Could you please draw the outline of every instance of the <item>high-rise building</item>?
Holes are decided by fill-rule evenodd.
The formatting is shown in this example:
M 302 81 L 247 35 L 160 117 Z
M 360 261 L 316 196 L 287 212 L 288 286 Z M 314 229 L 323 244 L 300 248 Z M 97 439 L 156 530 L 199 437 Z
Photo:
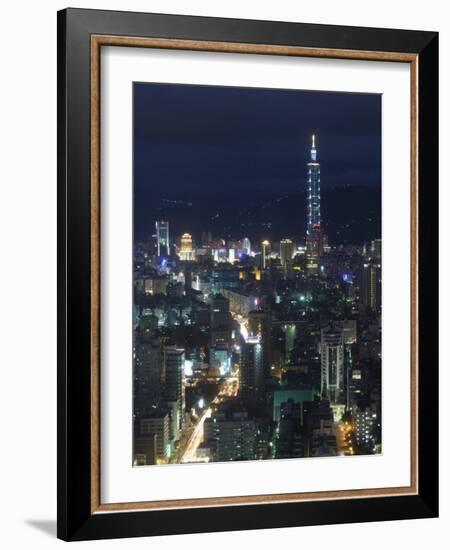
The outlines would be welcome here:
M 242 396 L 252 398 L 259 398 L 263 396 L 264 392 L 264 378 L 263 349 L 259 337 L 248 337 L 241 347 L 241 357 L 239 375 L 240 373 L 240 391 Z
M 248 330 L 251 335 L 259 338 L 262 346 L 264 377 L 269 380 L 271 376 L 272 356 L 271 317 L 271 310 L 267 308 L 263 310 L 262 309 L 250 311 L 248 317 Z
M 338 403 L 343 389 L 344 375 L 344 331 L 342 327 L 336 324 L 332 323 L 321 330 L 321 342 L 320 346 L 321 354 L 321 393 L 329 399 L 332 404 Z
M 375 407 L 361 406 L 354 404 L 351 410 L 354 427 L 355 439 L 359 449 L 364 451 L 365 453 L 372 452 L 375 440 L 374 433 L 374 428 L 380 421 L 376 413 Z
M 314 274 L 318 273 L 319 262 L 319 258 L 322 254 L 321 210 L 320 183 L 320 164 L 317 159 L 317 151 L 315 141 L 315 134 L 312 137 L 312 146 L 310 152 L 310 160 L 307 164 L 307 220 L 306 243 L 307 268 L 309 273 Z
M 218 412 L 213 413 L 210 418 L 207 418 L 204 424 L 204 432 L 205 446 L 210 449 L 210 456 L 212 461 L 253 460 L 255 457 L 257 426 L 254 420 L 250 419 L 247 410 L 240 408 L 232 407 L 226 402 L 221 405 Z
M 211 345 L 213 346 L 229 344 L 231 336 L 230 307 L 230 303 L 228 299 L 221 294 L 215 294 L 211 303 Z
M 172 346 L 166 346 L 164 349 L 164 365 L 165 387 L 165 399 L 169 405 L 170 403 L 179 402 L 179 406 L 175 409 L 179 412 L 179 417 L 177 422 L 180 428 L 181 426 L 185 408 L 185 398 L 183 381 L 184 375 L 185 351 Z M 174 408 L 172 405 L 171 407 L 172 411 Z
M 282 239 L 280 242 L 280 262 L 284 269 L 285 275 L 287 275 L 290 270 L 292 266 L 292 260 L 294 253 L 294 242 L 290 239 Z
M 369 308 L 377 312 L 381 306 L 381 264 L 369 262 L 363 264 L 360 276 L 359 301 L 363 308 Z
M 228 344 L 218 344 L 218 345 L 210 347 L 210 365 L 216 368 L 219 368 L 221 375 L 228 375 L 230 371 L 231 363 L 231 356 Z
M 377 261 L 381 261 L 382 247 L 382 240 L 380 239 L 375 239 L 371 241 L 370 246 L 370 255 L 373 260 Z
M 154 409 L 147 417 L 140 420 L 140 436 L 149 437 L 156 436 L 156 458 L 158 464 L 167 463 L 170 457 L 169 432 L 169 415 L 166 411 L 159 409 Z
M 160 404 L 162 398 L 161 375 L 161 357 L 159 340 L 150 336 L 137 336 L 134 346 L 135 350 L 134 355 L 134 378 L 135 382 L 134 407 L 135 413 L 138 418 L 145 417 L 152 409 Z
M 285 363 L 289 365 L 292 350 L 294 349 L 297 335 L 297 327 L 295 323 L 287 323 L 281 326 L 285 336 Z
M 261 244 L 261 250 L 262 260 L 261 264 L 263 270 L 267 268 L 270 251 L 270 243 L 268 240 L 264 240 Z
M 335 429 L 332 409 L 328 400 L 322 399 L 316 396 L 312 401 L 303 403 L 303 417 L 304 433 L 307 438 L 307 456 L 311 457 L 328 456 L 336 456 L 336 442 Z
M 246 236 L 241 242 L 241 248 L 244 252 L 245 254 L 250 255 L 251 251 L 251 245 L 250 241 Z
M 191 267 L 187 266 L 186 266 L 184 270 L 184 289 L 186 294 L 189 294 L 191 291 L 193 286 L 192 277 L 192 271 Z
M 179 255 L 181 261 L 195 261 L 195 251 L 193 248 L 193 241 L 192 236 L 188 233 L 184 233 L 181 237 L 181 243 Z
M 134 457 L 133 464 L 134 466 L 147 465 L 153 465 L 157 464 L 157 435 L 154 433 L 145 436 L 135 435 L 133 446 L 133 453 Z
M 301 428 L 302 408 L 302 404 L 295 402 L 291 399 L 280 404 L 280 415 L 278 427 L 278 435 L 276 443 L 276 458 L 298 458 L 304 456 L 304 445 L 303 434 Z
M 158 256 L 166 256 L 170 255 L 170 249 L 169 226 L 169 222 L 165 221 L 157 221 L 155 225 L 156 225 L 157 247 L 157 252 Z

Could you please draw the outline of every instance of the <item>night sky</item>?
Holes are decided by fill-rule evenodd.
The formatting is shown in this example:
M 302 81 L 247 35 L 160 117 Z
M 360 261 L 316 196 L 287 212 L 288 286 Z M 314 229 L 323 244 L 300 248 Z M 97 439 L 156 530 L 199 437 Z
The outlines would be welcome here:
M 363 94 L 162 84 L 134 83 L 134 159 L 135 227 L 140 233 L 154 226 L 153 212 L 166 200 L 191 200 L 202 196 L 202 201 L 233 200 L 254 195 L 271 198 L 303 192 L 305 188 L 305 164 L 309 158 L 311 133 L 317 134 L 318 158 L 321 164 L 321 184 L 323 190 L 343 186 L 381 187 L 381 95 Z

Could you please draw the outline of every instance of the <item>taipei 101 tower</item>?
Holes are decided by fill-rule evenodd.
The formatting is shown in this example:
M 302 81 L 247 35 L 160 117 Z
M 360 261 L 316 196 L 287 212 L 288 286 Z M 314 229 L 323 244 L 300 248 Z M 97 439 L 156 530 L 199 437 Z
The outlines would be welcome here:
M 307 271 L 311 274 L 317 274 L 318 270 L 319 258 L 322 254 L 323 245 L 322 240 L 320 199 L 320 164 L 317 159 L 316 136 L 312 134 L 312 143 L 310 153 L 310 160 L 307 164 L 307 220 L 306 243 Z

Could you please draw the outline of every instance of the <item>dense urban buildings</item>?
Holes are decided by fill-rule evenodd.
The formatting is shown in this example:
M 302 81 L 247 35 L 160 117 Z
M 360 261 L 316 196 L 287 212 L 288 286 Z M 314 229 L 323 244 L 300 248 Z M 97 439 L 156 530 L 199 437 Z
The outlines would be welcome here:
M 134 245 L 134 351 L 133 366 L 134 388 L 134 436 L 133 465 L 274 459 L 381 453 L 381 238 L 362 243 L 357 233 L 353 243 L 342 244 L 337 233 L 328 238 L 327 220 L 323 218 L 318 136 L 313 135 L 307 161 L 298 185 L 306 193 L 306 209 L 300 212 L 296 231 L 279 237 L 271 233 L 271 222 L 266 223 L 260 232 L 259 240 L 224 226 L 222 231 L 213 234 L 208 223 L 199 231 L 175 219 L 154 219 L 155 233 Z M 205 218 L 217 220 L 219 213 L 205 212 Z

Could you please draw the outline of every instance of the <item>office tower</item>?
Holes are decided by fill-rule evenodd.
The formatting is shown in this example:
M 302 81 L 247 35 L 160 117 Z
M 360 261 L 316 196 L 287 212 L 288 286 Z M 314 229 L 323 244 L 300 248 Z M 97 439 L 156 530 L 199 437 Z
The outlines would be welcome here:
M 215 294 L 211 303 L 211 345 L 214 346 L 226 344 L 227 346 L 230 342 L 231 334 L 230 304 L 229 300 L 221 294 Z
M 380 262 L 381 260 L 382 248 L 382 240 L 380 239 L 375 239 L 371 241 L 370 248 L 370 257 L 375 261 Z
M 275 458 L 300 458 L 304 456 L 304 443 L 301 423 L 302 413 L 302 404 L 294 402 L 291 398 L 280 404 L 280 416 L 278 428 L 278 435 L 276 443 L 276 449 Z
M 343 330 L 343 340 L 345 345 L 350 345 L 356 343 L 357 339 L 357 320 L 344 320 L 339 323 Z
M 294 253 L 294 242 L 290 239 L 282 239 L 280 242 L 280 262 L 284 269 L 285 277 L 288 274 L 292 266 L 292 260 Z
M 211 366 L 219 369 L 221 375 L 227 375 L 230 373 L 231 365 L 231 356 L 228 344 L 218 344 L 215 346 L 210 347 L 210 364 Z
M 149 465 L 153 465 L 157 464 L 157 438 L 156 434 L 151 434 L 147 436 L 143 436 L 135 435 L 133 443 L 133 456 L 134 454 L 133 466 Z
M 146 313 L 142 315 L 139 321 L 138 330 L 138 334 L 141 339 L 146 339 L 153 337 L 153 336 L 158 328 L 158 317 L 153 314 Z
M 151 410 L 160 404 L 162 398 L 161 375 L 162 366 L 159 340 L 153 336 L 151 332 L 148 333 L 146 328 L 142 328 L 136 337 L 134 345 L 134 378 L 135 384 L 134 407 L 135 414 L 137 418 L 142 418 Z
M 188 233 L 184 233 L 181 237 L 181 243 L 179 255 L 181 261 L 195 261 L 195 251 L 193 248 L 193 241 L 192 236 Z
M 246 236 L 241 242 L 241 248 L 245 254 L 250 255 L 251 251 L 251 245 L 250 241 Z
M 165 221 L 157 221 L 155 225 L 156 225 L 157 247 L 157 252 L 158 256 L 166 256 L 170 255 L 170 249 L 169 226 L 169 222 Z
M 240 384 L 240 392 L 243 397 L 250 398 L 261 398 L 264 394 L 264 378 L 263 349 L 258 337 L 248 337 L 241 346 L 241 357 L 239 374 Z
M 340 394 L 343 389 L 344 369 L 344 333 L 343 328 L 333 323 L 321 330 L 321 343 L 320 347 L 321 353 L 321 393 L 329 399 L 332 404 L 338 403 L 340 398 Z
M 363 309 L 368 308 L 375 312 L 379 311 L 381 307 L 381 264 L 371 262 L 363 264 L 360 276 L 359 301 Z
M 179 349 L 172 346 L 166 346 L 164 349 L 164 365 L 165 387 L 165 401 L 169 404 L 171 411 L 176 410 L 178 414 L 177 425 L 181 427 L 183 419 L 185 407 L 185 398 L 183 380 L 184 382 L 184 372 L 185 354 L 184 349 Z M 176 409 L 172 404 L 176 402 L 180 403 Z
M 228 262 L 232 264 L 235 262 L 236 258 L 236 249 L 234 248 L 229 248 L 228 251 Z
M 307 220 L 306 243 L 307 269 L 310 274 L 317 274 L 319 265 L 319 258 L 322 254 L 321 214 L 320 193 L 320 164 L 317 159 L 317 151 L 315 141 L 315 134 L 312 137 L 312 145 L 310 153 L 310 160 L 307 164 Z
M 263 270 L 267 268 L 268 264 L 269 257 L 270 251 L 270 242 L 266 240 L 263 240 L 261 244 L 262 265 Z
M 297 334 L 297 328 L 295 323 L 288 323 L 281 326 L 285 336 L 285 363 L 289 365 L 290 361 L 291 353 L 294 348 L 296 340 Z
M 307 456 L 311 457 L 326 456 L 336 456 L 336 439 L 334 426 L 333 413 L 329 401 L 315 397 L 313 401 L 303 403 L 303 418 L 304 434 L 307 439 Z
M 212 414 L 210 418 L 207 418 L 204 424 L 204 436 L 205 446 L 210 449 L 210 460 L 215 461 L 253 460 L 255 456 L 257 426 L 254 420 L 250 419 L 247 411 L 241 407 L 237 407 L 231 403 L 224 402 L 220 407 L 218 412 Z
M 305 400 L 303 404 L 303 423 L 305 435 L 310 439 L 313 433 L 313 430 L 319 428 L 322 422 L 333 422 L 333 413 L 328 400 L 320 398 L 319 396 L 314 396 L 314 398 L 309 401 Z
M 162 464 L 167 463 L 170 457 L 169 432 L 169 415 L 166 411 L 159 409 L 154 409 L 147 417 L 140 420 L 139 428 L 140 428 L 140 437 L 152 437 L 156 436 L 156 462 Z
M 184 289 L 186 294 L 188 295 L 191 291 L 193 286 L 192 275 L 192 271 L 191 267 L 187 266 L 184 269 L 184 280 L 185 278 L 184 285 Z
M 351 412 L 354 426 L 355 440 L 359 450 L 364 450 L 365 453 L 369 452 L 373 452 L 373 449 L 375 441 L 374 433 L 377 425 L 380 421 L 377 415 L 375 407 L 361 406 L 354 404 Z
M 315 391 L 314 387 L 301 388 L 296 385 L 283 384 L 285 385 L 274 387 L 272 394 L 272 420 L 275 422 L 279 422 L 281 417 L 282 406 L 288 402 L 296 403 L 300 405 L 300 423 L 303 424 L 303 409 L 305 402 L 309 402 L 314 399 Z
M 309 456 L 313 457 L 336 456 L 337 452 L 337 444 L 334 423 L 332 419 L 328 420 L 321 420 L 319 426 L 313 429 L 309 449 Z
M 331 247 L 329 244 L 328 235 L 326 234 L 322 231 L 321 233 L 322 243 L 322 252 L 325 253 L 325 254 L 330 252 L 331 251 Z
M 254 310 L 249 312 L 248 317 L 248 330 L 251 335 L 259 338 L 262 346 L 264 378 L 268 379 L 271 378 L 272 353 L 271 322 L 272 317 L 270 310 L 267 308 L 263 310 Z

